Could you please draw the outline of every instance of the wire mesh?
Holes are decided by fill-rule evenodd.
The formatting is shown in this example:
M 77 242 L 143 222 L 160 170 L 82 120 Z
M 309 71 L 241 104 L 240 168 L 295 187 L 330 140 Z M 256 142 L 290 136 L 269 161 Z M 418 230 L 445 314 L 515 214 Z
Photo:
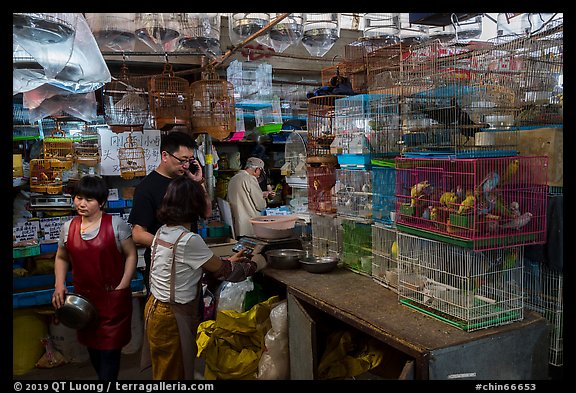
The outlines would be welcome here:
M 127 138 L 124 146 L 118 149 L 118 156 L 120 167 L 120 176 L 124 179 L 129 180 L 138 177 L 142 177 L 146 176 L 146 170 L 145 153 L 143 148 L 139 146 L 137 140 L 130 134 Z
M 372 222 L 362 221 L 338 215 L 342 228 L 342 247 L 341 260 L 344 267 L 356 273 L 372 277 L 372 262 L 373 258 L 372 251 Z
M 523 319 L 523 259 L 524 251 L 523 247 L 516 247 L 478 252 L 446 243 L 411 235 L 399 231 L 397 235 L 398 247 L 398 292 L 401 303 L 465 331 L 472 331 L 506 324 Z
M 322 214 L 310 212 L 312 239 L 312 252 L 314 256 L 340 256 L 341 252 L 341 228 L 335 214 Z
M 335 137 L 334 131 L 335 103 L 336 99 L 344 97 L 339 95 L 324 95 L 309 98 L 307 110 L 307 128 L 308 132 L 307 139 L 307 156 L 324 156 L 331 155 L 330 147 Z
M 395 194 L 396 188 L 396 174 L 395 161 L 391 160 L 389 166 L 372 166 L 372 219 L 377 222 L 389 225 L 393 223 L 391 213 L 395 212 L 396 206 L 396 198 Z
M 306 168 L 308 185 L 308 207 L 309 211 L 317 213 L 328 213 L 332 214 L 337 212 L 335 197 L 334 192 L 334 187 L 336 183 L 336 165 L 320 165 L 306 164 Z
M 555 366 L 563 366 L 563 273 L 552 269 L 543 263 L 524 258 L 524 276 L 525 294 L 524 298 L 525 308 L 539 313 L 549 321 L 551 325 L 549 347 L 549 364 Z
M 340 216 L 348 216 L 366 219 L 372 219 L 372 171 L 348 169 L 336 169 L 336 177 L 335 190 L 337 214 Z
M 546 214 L 547 200 L 547 156 L 516 156 L 512 157 L 466 159 L 422 159 L 396 158 L 396 206 L 399 230 L 473 249 L 477 251 L 514 246 L 545 243 L 547 220 Z
M 398 293 L 398 264 L 397 260 L 398 256 L 397 235 L 397 229 L 390 226 L 385 226 L 380 223 L 374 223 L 372 227 L 372 277 L 374 281 Z

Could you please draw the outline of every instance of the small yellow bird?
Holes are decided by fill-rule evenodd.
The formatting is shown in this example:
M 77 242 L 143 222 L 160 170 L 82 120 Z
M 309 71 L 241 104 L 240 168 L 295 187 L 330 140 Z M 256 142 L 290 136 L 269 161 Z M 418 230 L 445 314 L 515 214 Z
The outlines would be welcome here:
M 447 191 L 442 194 L 440 198 L 440 203 L 445 206 L 452 209 L 457 202 L 457 196 L 455 192 L 451 191 Z
M 467 195 L 465 199 L 461 202 L 458 210 L 458 214 L 462 214 L 473 208 L 475 202 L 475 198 L 473 194 L 471 193 L 467 193 Z
M 507 182 L 511 180 L 511 178 L 517 174 L 519 167 L 519 160 L 515 159 L 510 162 L 508 166 L 504 172 L 501 178 L 501 184 L 507 183 Z
M 396 241 L 395 240 L 392 244 L 391 249 L 392 258 L 397 259 L 398 253 L 398 246 Z
M 411 187 L 411 205 L 409 206 L 415 206 L 416 200 L 417 199 L 421 197 L 424 193 L 425 189 L 430 186 L 430 183 L 426 180 L 425 180 L 418 183 Z

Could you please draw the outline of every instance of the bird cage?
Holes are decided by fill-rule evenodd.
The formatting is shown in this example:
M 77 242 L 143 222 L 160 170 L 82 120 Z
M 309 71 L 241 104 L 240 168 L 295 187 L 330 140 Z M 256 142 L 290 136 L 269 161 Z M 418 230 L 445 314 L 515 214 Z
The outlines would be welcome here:
M 322 257 L 325 256 L 339 256 L 341 253 L 341 229 L 335 214 L 310 213 L 310 217 L 312 236 L 312 252 L 314 256 Z
M 60 121 L 56 120 L 56 126 L 49 137 L 44 137 L 43 143 L 44 155 L 44 159 L 56 159 L 62 162 L 61 167 L 67 170 L 71 168 L 73 163 L 73 155 L 74 151 L 73 146 L 73 141 L 71 137 L 67 136 L 66 132 L 62 129 Z
M 396 207 L 396 198 L 395 194 L 396 188 L 396 175 L 395 160 L 383 160 L 378 162 L 378 165 L 372 165 L 372 219 L 377 222 L 382 224 L 389 225 L 393 224 L 393 217 Z
M 332 163 L 314 164 L 307 163 L 306 167 L 308 186 L 308 208 L 311 212 L 322 213 L 336 213 L 337 211 L 335 202 L 334 187 L 336 183 L 336 162 L 335 159 Z
M 398 268 L 399 266 L 398 289 L 400 303 L 465 331 L 473 331 L 503 325 L 522 320 L 524 315 L 523 286 L 523 247 L 501 248 L 482 252 L 478 252 L 446 243 L 404 233 L 399 230 L 397 236 Z
M 148 81 L 148 94 L 150 111 L 153 119 L 156 124 L 156 128 L 162 130 L 168 130 L 175 126 L 180 125 L 188 126 L 190 121 L 190 87 L 189 83 L 186 79 L 175 76 L 170 63 L 166 61 L 162 74 L 150 77 Z
M 217 140 L 221 140 L 227 137 L 236 130 L 235 102 L 234 97 L 234 86 L 225 80 L 221 80 L 214 68 L 209 66 L 207 70 L 202 76 L 202 80 L 194 82 L 190 85 L 191 109 L 191 130 L 195 133 L 207 133 L 213 138 Z
M 372 219 L 372 172 L 365 170 L 345 169 L 341 168 L 336 170 L 336 175 L 335 192 L 337 215 L 344 216 L 355 217 L 365 219 Z
M 335 99 L 335 106 L 334 133 L 337 141 L 338 153 L 338 161 L 341 167 L 359 168 L 370 167 L 372 160 L 400 155 L 399 143 L 401 139 L 401 134 L 399 108 L 399 99 L 398 95 L 380 94 L 363 94 Z
M 322 95 L 309 98 L 307 112 L 307 152 L 308 158 L 322 156 L 327 156 L 332 155 L 330 148 L 335 136 L 334 131 L 335 103 L 336 99 L 346 97 L 342 95 Z
M 136 177 L 142 177 L 146 176 L 146 169 L 145 154 L 144 150 L 133 137 L 131 132 L 127 138 L 124 146 L 118 149 L 118 155 L 120 166 L 120 175 L 123 179 L 130 180 Z
M 184 23 L 184 14 L 180 13 L 135 13 L 135 30 L 137 38 L 155 52 L 168 52 L 174 49 L 177 45 L 172 45 L 180 35 Z
M 85 18 L 101 51 L 111 50 L 117 52 L 129 52 L 134 51 L 136 41 L 135 28 L 135 13 L 86 13 Z
M 431 40 L 423 44 L 412 46 L 409 53 L 402 58 L 401 84 L 403 88 L 401 102 L 401 111 L 403 131 L 403 156 L 427 156 L 464 158 L 477 157 L 493 157 L 515 155 L 517 142 L 517 128 L 513 127 L 515 114 L 518 110 L 518 101 L 516 92 L 520 88 L 521 72 L 517 58 L 517 48 L 508 45 L 491 49 L 489 44 L 475 46 L 471 45 L 448 45 L 436 40 Z M 504 144 L 496 144 L 490 134 L 485 133 L 507 129 L 513 137 Z
M 344 267 L 356 273 L 372 277 L 372 262 L 373 258 L 372 251 L 372 222 L 349 217 L 338 216 L 342 229 L 342 245 L 341 260 Z
M 547 262 L 542 261 L 538 262 L 525 257 L 524 260 L 524 303 L 526 309 L 531 310 L 540 314 L 547 319 L 552 327 L 550 332 L 549 359 L 549 364 L 553 366 L 563 366 L 563 273 L 549 267 Z
M 138 131 L 143 131 L 144 127 L 149 115 L 148 97 L 144 87 L 140 87 L 136 84 L 134 79 L 129 76 L 128 67 L 124 62 L 121 67 L 121 72 L 120 76 L 105 84 L 102 90 L 105 122 L 110 126 L 111 131 L 116 133 Z
M 52 194 L 60 194 L 62 191 L 63 185 L 62 181 L 63 165 L 61 161 L 57 159 L 50 158 L 48 159 L 34 159 L 30 160 L 30 191 L 34 192 Z
M 547 222 L 546 212 L 548 187 L 547 182 L 547 156 L 511 156 L 509 157 L 469 159 L 424 159 L 396 158 L 396 196 L 397 226 L 399 230 L 415 234 L 423 237 L 437 239 L 477 251 L 533 244 L 545 243 Z
M 81 132 L 77 138 L 75 138 L 73 146 L 74 152 L 75 162 L 80 165 L 84 165 L 90 167 L 94 167 L 100 163 L 100 137 L 98 132 L 93 130 L 86 130 Z
M 288 185 L 292 187 L 307 187 L 306 158 L 306 131 L 292 131 L 286 139 L 284 155 L 285 164 L 281 168 L 281 173 L 285 178 Z
M 398 256 L 397 233 L 396 227 L 386 226 L 380 223 L 374 223 L 372 226 L 372 278 L 377 283 L 396 292 L 398 287 Z

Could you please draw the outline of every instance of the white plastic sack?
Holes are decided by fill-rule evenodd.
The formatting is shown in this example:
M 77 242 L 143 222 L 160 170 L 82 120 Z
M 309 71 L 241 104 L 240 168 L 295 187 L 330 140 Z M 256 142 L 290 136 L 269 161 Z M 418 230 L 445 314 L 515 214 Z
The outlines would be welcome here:
M 260 359 L 259 363 L 257 379 L 262 380 L 277 380 L 288 379 L 290 374 L 289 340 L 288 335 L 287 310 L 287 301 L 282 301 L 271 310 L 270 315 L 272 327 L 267 333 L 265 337 L 265 349 Z
M 243 305 L 246 293 L 254 290 L 254 285 L 252 280 L 249 276 L 246 280 L 237 283 L 225 281 L 221 286 L 221 287 L 217 304 L 217 312 L 224 310 L 233 310 L 240 313 L 244 312 Z
M 89 360 L 89 354 L 87 348 L 78 342 L 76 330 L 68 327 L 59 322 L 56 322 L 55 318 L 52 318 L 49 326 L 49 334 L 56 349 L 63 355 L 67 362 L 76 363 L 82 363 Z

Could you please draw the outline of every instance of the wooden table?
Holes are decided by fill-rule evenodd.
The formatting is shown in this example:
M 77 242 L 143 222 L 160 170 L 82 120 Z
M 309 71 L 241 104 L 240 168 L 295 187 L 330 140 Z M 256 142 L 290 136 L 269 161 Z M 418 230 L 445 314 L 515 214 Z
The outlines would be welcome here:
M 399 303 L 397 293 L 375 282 L 372 278 L 341 268 L 327 274 L 312 274 L 301 269 L 279 270 L 268 267 L 261 271 L 263 281 L 285 288 L 288 304 L 292 379 L 315 379 L 318 360 L 316 350 L 319 340 L 315 333 L 318 329 L 308 311 L 316 310 L 336 318 L 357 330 L 375 338 L 407 361 L 398 378 L 433 379 L 546 379 L 548 372 L 549 327 L 546 320 L 538 314 L 525 311 L 523 320 L 500 326 L 469 332 L 461 330 L 437 319 L 419 312 Z M 410 369 L 410 364 L 414 364 L 413 373 Z

